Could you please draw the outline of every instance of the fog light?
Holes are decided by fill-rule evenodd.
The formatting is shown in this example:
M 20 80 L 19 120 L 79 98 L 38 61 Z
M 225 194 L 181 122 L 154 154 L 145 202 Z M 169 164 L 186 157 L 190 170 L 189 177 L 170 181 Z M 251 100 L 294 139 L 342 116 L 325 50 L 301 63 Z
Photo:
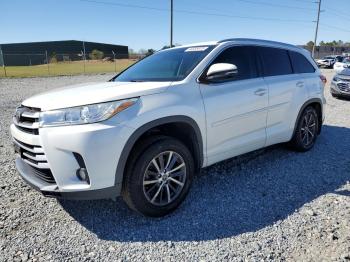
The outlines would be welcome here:
M 77 169 L 77 170 L 76 174 L 79 180 L 84 181 L 88 183 L 89 183 L 89 178 L 88 173 L 86 169 L 87 168 L 81 168 Z

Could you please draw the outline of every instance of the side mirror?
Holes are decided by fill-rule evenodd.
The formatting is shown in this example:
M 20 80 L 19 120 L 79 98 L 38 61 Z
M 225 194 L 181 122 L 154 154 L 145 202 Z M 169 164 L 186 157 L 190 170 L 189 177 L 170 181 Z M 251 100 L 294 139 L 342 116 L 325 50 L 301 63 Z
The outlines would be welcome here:
M 225 63 L 218 63 L 210 66 L 207 72 L 206 76 L 206 80 L 211 81 L 220 81 L 228 79 L 234 78 L 234 76 L 238 74 L 237 66 L 233 64 Z

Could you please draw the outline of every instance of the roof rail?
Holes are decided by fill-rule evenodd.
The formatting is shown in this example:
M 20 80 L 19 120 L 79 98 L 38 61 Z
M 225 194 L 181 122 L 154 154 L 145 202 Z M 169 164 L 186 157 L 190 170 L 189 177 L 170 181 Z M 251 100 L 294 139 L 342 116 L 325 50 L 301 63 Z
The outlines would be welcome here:
M 218 43 L 221 43 L 233 41 L 237 41 L 241 42 L 244 41 L 248 42 L 252 41 L 260 43 L 271 44 L 275 44 L 282 45 L 287 47 L 300 48 L 294 45 L 281 42 L 268 40 L 257 39 L 243 38 L 228 38 L 230 39 L 226 39 L 218 41 Z

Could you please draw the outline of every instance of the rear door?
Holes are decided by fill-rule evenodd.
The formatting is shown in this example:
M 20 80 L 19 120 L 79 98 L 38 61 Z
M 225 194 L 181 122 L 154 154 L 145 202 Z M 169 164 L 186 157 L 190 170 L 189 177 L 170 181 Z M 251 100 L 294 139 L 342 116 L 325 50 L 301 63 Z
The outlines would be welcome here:
M 294 74 L 288 51 L 284 49 L 269 47 L 259 47 L 258 51 L 263 67 L 263 73 L 264 79 L 269 88 L 269 103 L 267 115 L 266 132 L 267 136 L 266 145 L 274 144 L 288 141 L 292 135 L 291 124 L 292 122 L 300 101 L 305 101 L 306 97 L 304 97 L 306 93 L 305 91 L 306 85 L 305 81 L 300 74 Z
M 263 147 L 265 145 L 266 135 L 265 131 L 266 123 L 268 100 L 268 90 L 263 78 L 259 76 L 257 68 L 257 61 L 254 47 L 246 46 L 234 46 L 228 48 L 221 52 L 218 56 L 208 67 L 213 64 L 220 63 L 228 63 L 236 65 L 239 73 L 233 78 L 218 83 L 200 84 L 200 90 L 202 94 L 206 112 L 207 128 L 207 146 L 208 164 L 210 164 L 247 152 Z
M 308 60 L 305 56 L 300 53 L 292 51 L 289 51 L 290 56 L 294 70 L 295 73 L 300 74 L 303 79 L 304 79 L 306 86 L 306 91 L 308 92 L 308 96 L 312 97 L 319 96 L 323 91 L 323 85 L 320 80 L 319 76 L 315 75 L 316 69 Z

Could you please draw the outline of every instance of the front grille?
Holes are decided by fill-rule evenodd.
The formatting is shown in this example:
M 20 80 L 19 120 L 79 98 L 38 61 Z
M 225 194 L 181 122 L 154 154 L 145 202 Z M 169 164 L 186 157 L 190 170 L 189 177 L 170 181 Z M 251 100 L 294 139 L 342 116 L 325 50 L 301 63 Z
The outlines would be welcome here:
M 22 142 L 16 139 L 14 139 L 14 143 L 16 144 L 17 148 L 17 150 L 23 160 L 27 163 L 34 167 L 41 169 L 49 169 L 49 165 L 47 161 L 46 155 L 45 155 L 42 147 L 40 146 L 33 146 Z
M 25 162 L 33 169 L 33 174 L 37 177 L 46 182 L 49 183 L 55 184 L 55 181 L 51 171 L 45 154 L 42 147 L 40 146 L 35 146 L 24 143 L 16 139 L 12 140 L 14 141 L 15 147 L 17 152 L 23 160 Z
M 13 122 L 18 129 L 24 132 L 29 133 L 34 135 L 38 135 L 39 133 L 39 119 L 40 109 L 36 108 L 32 108 L 23 106 L 21 106 L 16 109 L 15 115 L 13 118 Z
M 41 146 L 28 144 L 14 138 L 13 141 L 15 145 L 15 149 L 22 159 L 32 170 L 32 174 L 43 181 L 47 183 L 54 184 L 56 183 L 52 173 L 50 167 L 43 149 Z M 36 108 L 21 106 L 16 109 L 15 115 L 13 118 L 13 122 L 17 129 L 35 136 L 39 135 L 39 119 L 40 109 Z
M 350 92 L 350 88 L 349 83 L 338 83 L 337 86 L 339 89 L 340 90 L 344 92 Z
M 35 175 L 39 178 L 43 180 L 48 183 L 52 184 L 56 184 L 55 180 L 50 169 L 39 169 L 32 167 Z
M 350 79 L 341 78 L 341 81 L 346 82 L 350 82 Z

